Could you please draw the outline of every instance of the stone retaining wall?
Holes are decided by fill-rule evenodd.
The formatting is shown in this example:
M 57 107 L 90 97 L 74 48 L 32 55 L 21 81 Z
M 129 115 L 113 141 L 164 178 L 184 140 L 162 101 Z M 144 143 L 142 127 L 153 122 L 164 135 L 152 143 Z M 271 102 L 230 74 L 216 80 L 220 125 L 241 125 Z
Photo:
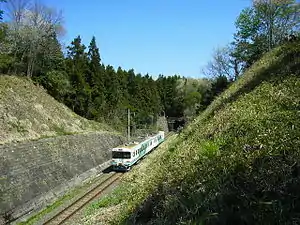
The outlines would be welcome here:
M 123 137 L 109 133 L 90 133 L 88 134 L 83 134 L 63 136 L 24 143 L 4 145 L 0 146 L 0 214 L 3 217 L 11 217 L 15 218 L 41 207 L 46 204 L 49 200 L 60 196 L 71 187 L 69 186 L 87 178 L 87 174 L 91 174 L 94 170 L 91 168 L 96 168 L 110 159 L 110 149 L 124 142 Z

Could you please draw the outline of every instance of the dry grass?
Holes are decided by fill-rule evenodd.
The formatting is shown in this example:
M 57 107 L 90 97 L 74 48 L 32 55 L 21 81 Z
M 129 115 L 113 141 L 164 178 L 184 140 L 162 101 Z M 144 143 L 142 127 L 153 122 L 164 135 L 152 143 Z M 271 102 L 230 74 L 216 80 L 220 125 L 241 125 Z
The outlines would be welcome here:
M 112 223 L 113 219 L 121 212 L 122 206 L 121 204 L 117 205 L 113 205 L 109 207 L 103 208 L 102 208 L 93 214 L 86 217 L 80 221 L 79 222 L 78 224 L 87 225 L 99 225 L 103 224 L 104 225 Z
M 103 131 L 113 131 L 106 125 L 87 120 L 77 115 L 64 105 L 58 102 L 52 97 L 41 87 L 36 86 L 29 80 L 23 77 L 0 75 L 0 144 L 16 141 L 24 141 L 60 135 L 88 132 Z

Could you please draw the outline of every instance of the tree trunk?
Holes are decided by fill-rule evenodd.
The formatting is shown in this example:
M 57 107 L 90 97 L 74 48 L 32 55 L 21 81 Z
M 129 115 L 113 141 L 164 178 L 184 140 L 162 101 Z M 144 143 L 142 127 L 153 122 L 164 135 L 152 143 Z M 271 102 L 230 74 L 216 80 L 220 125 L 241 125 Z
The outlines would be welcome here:
M 234 80 L 237 80 L 238 76 L 239 76 L 238 65 L 237 59 L 235 59 L 234 62 L 234 72 L 235 76 L 234 74 Z
M 27 66 L 27 77 L 30 78 L 31 78 L 30 73 L 31 69 L 32 57 L 32 43 L 30 43 L 30 47 L 28 55 Z

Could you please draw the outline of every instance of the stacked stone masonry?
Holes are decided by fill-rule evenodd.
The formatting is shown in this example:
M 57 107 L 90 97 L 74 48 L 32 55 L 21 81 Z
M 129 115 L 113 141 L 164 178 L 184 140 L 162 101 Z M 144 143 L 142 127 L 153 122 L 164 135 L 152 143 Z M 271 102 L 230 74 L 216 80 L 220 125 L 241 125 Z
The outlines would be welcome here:
M 30 202 L 32 206 L 33 199 L 41 199 L 41 196 L 60 185 L 60 186 L 74 178 L 104 163 L 110 159 L 110 149 L 124 142 L 124 139 L 120 136 L 109 133 L 90 133 L 88 134 L 83 134 L 63 136 L 24 143 L 10 144 L 0 146 L 0 215 L 16 214 L 16 211 L 20 210 L 20 206 Z

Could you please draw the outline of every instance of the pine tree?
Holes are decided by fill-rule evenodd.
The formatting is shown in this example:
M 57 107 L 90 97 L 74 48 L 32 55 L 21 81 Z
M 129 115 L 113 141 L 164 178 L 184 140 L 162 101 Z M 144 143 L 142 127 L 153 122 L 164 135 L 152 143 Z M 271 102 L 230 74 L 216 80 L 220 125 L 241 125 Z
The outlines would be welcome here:
M 117 77 L 119 84 L 121 96 L 120 97 L 120 109 L 123 110 L 128 108 L 129 104 L 129 100 L 128 85 L 128 76 L 127 72 L 120 67 L 118 67 L 117 72 Z
M 167 116 L 174 117 L 179 117 L 183 115 L 183 100 L 177 97 L 177 82 L 180 78 L 181 77 L 176 75 L 174 76 L 165 77 L 162 75 L 160 75 L 157 80 L 156 82 L 158 87 L 158 91 L 160 96 L 162 106 L 162 110 L 164 111 Z
M 85 46 L 81 42 L 81 37 L 79 36 L 73 40 L 70 46 L 67 47 L 68 50 L 66 62 L 67 66 L 67 70 L 69 74 L 70 79 L 73 90 L 69 95 L 68 104 L 75 112 L 82 116 L 88 117 L 91 116 L 87 114 L 91 99 L 91 90 L 86 80 L 87 80 L 86 75 L 88 71 L 88 58 L 85 52 Z
M 117 77 L 117 75 L 114 69 L 111 65 L 109 65 L 106 67 L 105 91 L 105 97 L 107 104 L 106 106 L 107 110 L 107 114 L 109 117 L 110 118 L 116 117 L 116 113 L 120 102 L 120 90 L 119 83 Z
M 95 37 L 93 37 L 88 48 L 89 49 L 88 53 L 89 65 L 89 72 L 87 73 L 87 77 L 86 82 L 88 83 L 92 90 L 91 99 L 92 104 L 89 107 L 89 111 L 93 119 L 98 119 L 98 120 L 104 116 L 105 100 L 105 89 L 104 85 L 105 71 L 101 64 L 101 59 L 99 51 L 99 49 L 97 46 Z
M 129 102 L 128 108 L 129 107 L 132 111 L 136 110 L 137 106 L 135 104 L 136 87 L 136 84 L 135 73 L 133 69 L 130 69 L 127 73 L 127 87 L 129 99 L 128 98 Z

